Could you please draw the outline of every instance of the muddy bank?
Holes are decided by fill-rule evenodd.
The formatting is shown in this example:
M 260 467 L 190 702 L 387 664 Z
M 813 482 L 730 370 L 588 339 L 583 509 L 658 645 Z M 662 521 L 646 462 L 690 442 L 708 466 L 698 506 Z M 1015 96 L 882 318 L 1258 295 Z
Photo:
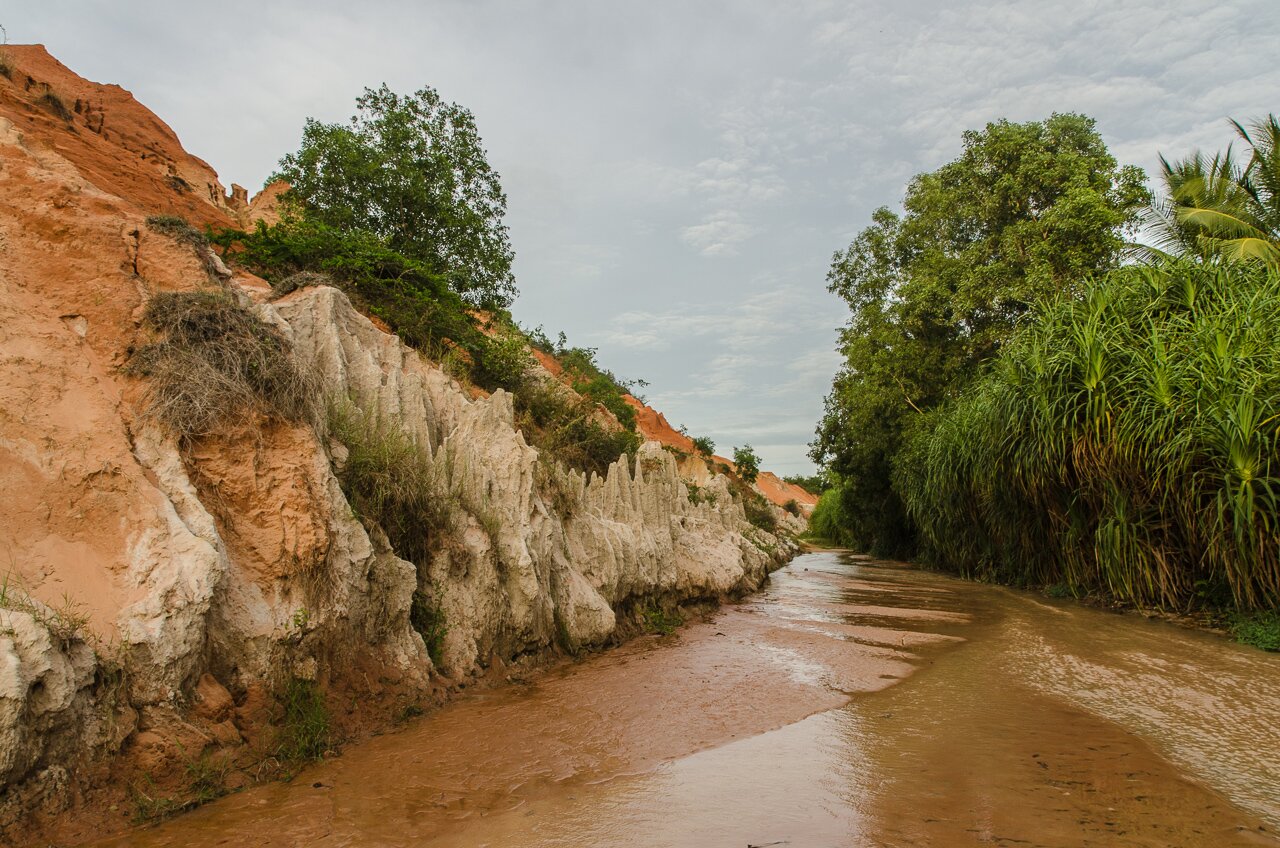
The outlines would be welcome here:
M 1280 702 L 1280 668 L 1275 658 L 1160 622 L 1041 602 L 1010 592 L 828 553 L 805 554 L 774 576 L 769 590 L 673 637 L 644 639 L 508 690 L 480 693 L 306 771 L 293 782 L 246 791 L 174 821 L 103 844 L 148 846 L 233 844 L 342 846 L 741 845 L 789 840 L 791 845 L 1232 845 L 1277 844 L 1270 834 L 1280 823 L 1280 731 L 1270 719 Z

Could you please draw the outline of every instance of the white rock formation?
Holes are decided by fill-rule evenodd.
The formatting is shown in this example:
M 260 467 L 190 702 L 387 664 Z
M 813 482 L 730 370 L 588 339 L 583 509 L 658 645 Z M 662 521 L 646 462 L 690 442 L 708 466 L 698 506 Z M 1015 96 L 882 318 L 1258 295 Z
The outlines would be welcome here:
M 642 446 L 634 462 L 620 458 L 603 478 L 566 471 L 528 445 L 514 425 L 512 398 L 502 391 L 475 400 L 445 373 L 353 310 L 343 293 L 316 286 L 256 309 L 290 338 L 299 361 L 314 370 L 330 399 L 346 399 L 408 433 L 429 456 L 453 508 L 446 540 L 421 570 L 395 555 L 378 532 L 372 538 L 347 505 L 328 454 L 342 452 L 303 427 L 268 426 L 260 433 L 233 435 L 182 450 L 144 423 L 132 434 L 134 478 L 150 481 L 145 497 L 153 517 L 132 533 L 120 594 L 133 599 L 117 611 L 114 653 L 127 665 L 127 697 L 109 703 L 101 659 L 84 639 L 59 640 L 28 612 L 0 609 L 0 777 L 7 783 L 4 799 L 29 805 L 20 784 L 62 792 L 66 766 L 92 754 L 115 751 L 149 709 L 182 712 L 197 681 L 209 673 L 234 693 L 291 676 L 332 678 L 353 655 L 371 659 L 411 687 L 427 688 L 433 665 L 409 618 L 413 593 L 427 590 L 447 623 L 439 670 L 455 680 L 479 671 L 495 659 L 603 645 L 634 621 L 641 604 L 721 599 L 755 589 L 791 552 L 790 544 L 749 526 L 723 479 L 709 479 L 703 488 L 715 497 L 692 504 L 673 457 L 654 442 Z

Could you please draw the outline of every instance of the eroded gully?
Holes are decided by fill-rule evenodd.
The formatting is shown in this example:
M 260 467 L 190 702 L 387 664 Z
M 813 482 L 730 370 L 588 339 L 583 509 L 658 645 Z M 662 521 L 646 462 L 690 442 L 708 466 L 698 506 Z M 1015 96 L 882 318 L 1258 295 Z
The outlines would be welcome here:
M 667 638 L 650 637 L 550 672 L 528 684 L 474 695 L 308 769 L 289 784 L 266 785 L 227 798 L 170 822 L 101 844 L 124 846 L 494 846 L 964 846 L 1215 846 L 1280 844 L 1280 658 L 1160 621 L 1117 615 L 832 552 L 804 554 L 775 575 L 766 591 Z

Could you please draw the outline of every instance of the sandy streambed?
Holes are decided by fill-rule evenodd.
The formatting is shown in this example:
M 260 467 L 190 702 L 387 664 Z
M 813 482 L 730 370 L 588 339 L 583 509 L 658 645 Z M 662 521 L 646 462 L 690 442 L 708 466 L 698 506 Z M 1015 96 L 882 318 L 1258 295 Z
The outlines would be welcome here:
M 156 846 L 570 846 L 1151 845 L 1207 846 L 1269 844 L 1280 825 L 1280 660 L 1166 623 L 1084 609 L 835 553 L 805 554 L 776 574 L 766 591 L 670 638 L 646 638 L 556 670 L 522 686 L 478 694 L 305 770 L 294 782 L 248 790 L 155 828 L 135 831 L 103 845 Z

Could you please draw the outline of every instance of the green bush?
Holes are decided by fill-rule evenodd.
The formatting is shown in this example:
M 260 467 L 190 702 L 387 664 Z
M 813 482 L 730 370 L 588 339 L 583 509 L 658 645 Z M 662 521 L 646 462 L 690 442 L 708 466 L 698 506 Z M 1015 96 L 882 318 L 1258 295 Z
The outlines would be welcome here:
M 784 482 L 796 485 L 814 495 L 820 495 L 830 487 L 830 481 L 827 472 L 822 471 L 813 475 L 790 475 L 783 477 Z
M 531 444 L 551 454 L 571 468 L 604 476 L 609 466 L 623 455 L 633 456 L 641 443 L 640 437 L 632 431 L 608 429 L 596 420 L 596 404 L 589 399 L 574 395 L 561 386 L 532 379 L 514 398 L 517 415 L 516 423 Z
M 647 631 L 665 636 L 671 634 L 684 623 L 683 617 L 677 612 L 667 612 L 655 601 L 651 601 L 641 609 L 641 618 Z
M 1185 260 L 1152 267 L 1125 267 L 1093 282 L 1083 296 L 1048 300 L 1002 351 L 986 377 L 936 413 L 922 417 L 900 460 L 896 482 L 922 532 L 930 560 L 964 574 L 1038 586 L 1064 583 L 1074 591 L 1097 591 L 1132 603 L 1182 607 L 1201 602 L 1207 588 L 1226 584 L 1238 609 L 1272 609 L 1280 604 L 1280 548 L 1275 542 L 1280 519 L 1280 271 L 1262 266 L 1200 264 Z
M 734 447 L 733 452 L 733 460 L 737 470 L 737 474 L 745 483 L 750 484 L 754 483 L 758 477 L 760 459 L 751 446 L 747 444 L 740 447 Z
M 743 499 L 743 505 L 746 518 L 751 524 L 767 532 L 774 533 L 777 529 L 777 519 L 770 502 L 757 494 L 751 493 Z
M 282 296 L 302 286 L 331 284 L 344 291 L 358 308 L 385 321 L 405 342 L 448 366 L 450 375 L 469 380 L 489 391 L 502 388 L 512 393 L 519 425 L 529 443 L 574 468 L 603 475 L 609 465 L 625 454 L 634 454 L 641 440 L 634 432 L 634 411 L 622 398 L 626 386 L 595 364 L 593 349 L 564 347 L 563 333 L 556 354 L 564 357 L 565 369 L 583 396 L 575 397 L 562 388 L 529 377 L 532 359 L 526 338 L 504 313 L 489 320 L 491 336 L 481 331 L 467 303 L 430 267 L 396 252 L 380 237 L 357 230 L 343 231 L 311 219 L 293 217 L 271 227 L 260 224 L 251 232 L 225 230 L 211 235 L 228 257 L 272 282 L 274 296 Z M 617 433 L 596 420 L 597 403 L 612 411 L 627 429 Z
M 686 485 L 688 493 L 688 498 L 690 502 L 696 505 L 704 503 L 715 505 L 717 501 L 716 493 L 706 488 L 697 485 L 691 482 L 687 482 Z
M 715 444 L 709 437 L 695 437 L 691 439 L 694 448 L 697 452 L 706 457 L 710 457 L 714 454 Z
M 194 438 L 222 431 L 261 415 L 292 421 L 319 423 L 316 408 L 318 388 L 313 377 L 293 361 L 287 341 L 274 329 L 222 292 L 159 293 L 148 300 L 142 323 L 157 339 L 132 351 L 125 371 L 149 379 L 145 410 L 181 438 Z
M 514 394 L 520 393 L 530 378 L 528 374 L 534 363 L 525 339 L 513 330 L 505 330 L 486 340 L 481 346 L 474 375 L 477 384 L 489 389 L 502 388 Z
M 350 297 L 356 307 L 386 322 L 407 344 L 437 359 L 449 345 L 460 347 L 473 361 L 479 359 L 488 342 L 468 311 L 468 304 L 450 288 L 445 278 L 425 264 L 398 253 L 375 234 L 357 230 L 343 231 L 311 219 L 289 218 L 270 227 L 260 222 L 253 231 L 223 230 L 210 235 L 230 259 L 272 282 L 274 296 L 282 296 L 302 285 L 323 284 L 321 274 Z
M 565 337 L 561 332 L 558 345 L 552 353 L 568 375 L 575 391 L 608 409 L 625 429 L 634 431 L 636 426 L 636 411 L 623 397 L 633 385 L 648 385 L 641 381 L 630 381 L 622 380 L 610 371 L 601 367 L 596 360 L 596 348 L 568 347 Z
M 859 540 L 854 537 L 851 528 L 855 526 L 845 509 L 844 502 L 847 490 L 837 483 L 821 494 L 809 521 L 809 535 L 815 538 L 825 540 L 838 545 L 849 547 L 860 547 Z

